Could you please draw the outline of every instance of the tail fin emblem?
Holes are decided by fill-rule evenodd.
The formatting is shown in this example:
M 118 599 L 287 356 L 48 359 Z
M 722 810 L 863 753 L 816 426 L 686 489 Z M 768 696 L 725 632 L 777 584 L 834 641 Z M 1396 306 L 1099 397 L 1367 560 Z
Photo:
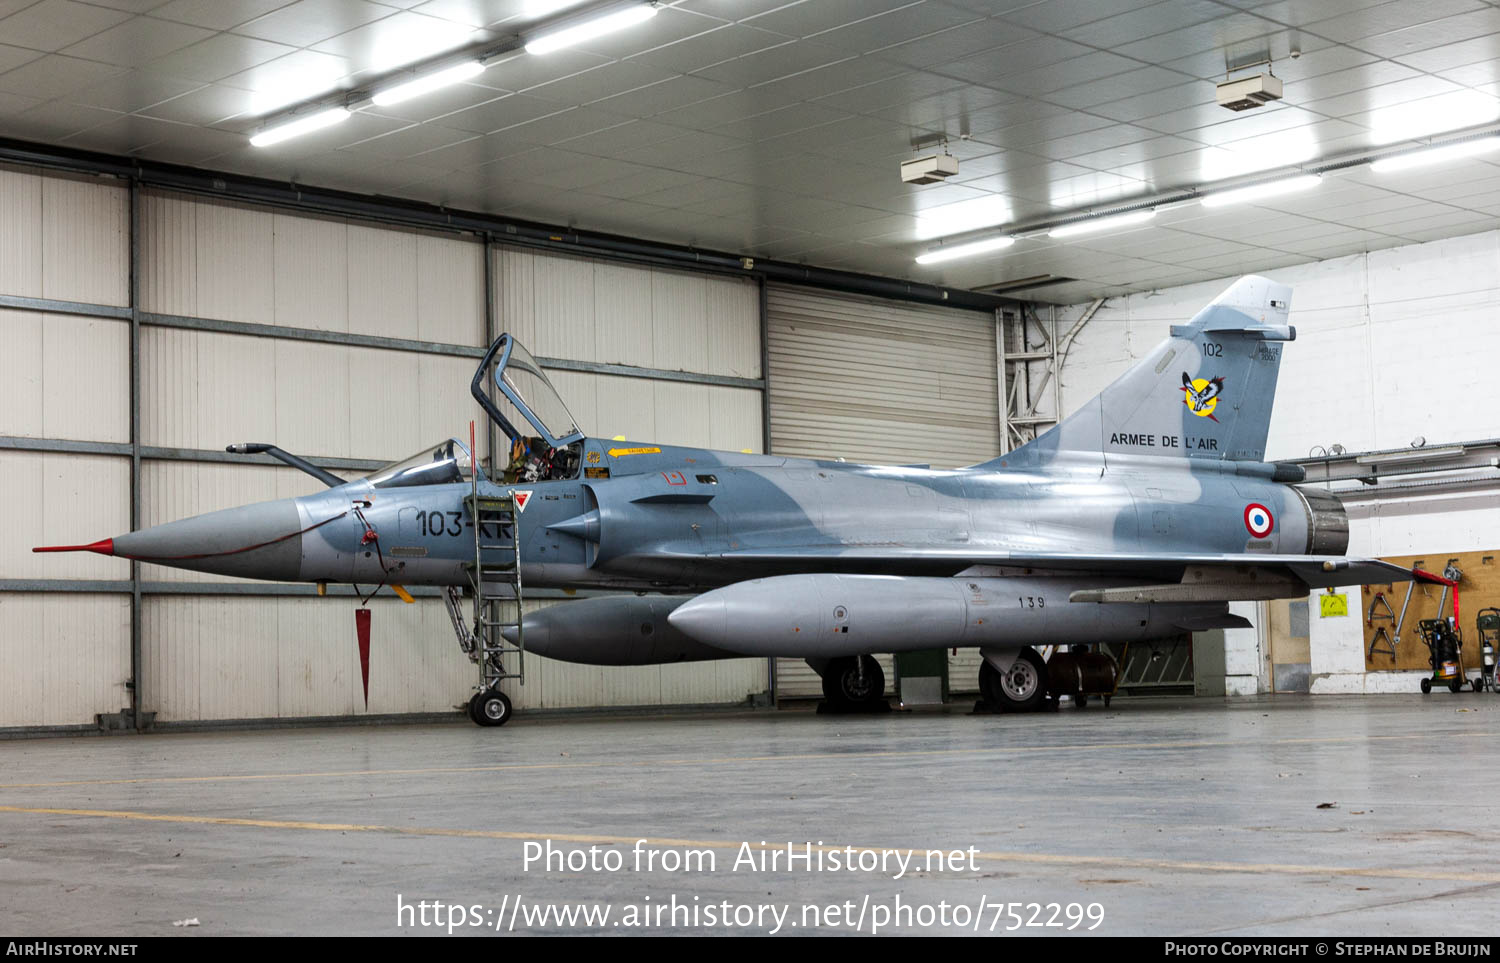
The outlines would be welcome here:
M 1224 377 L 1215 377 L 1211 379 L 1193 379 L 1184 371 L 1182 378 L 1184 402 L 1193 414 L 1200 417 L 1207 417 L 1217 422 L 1217 418 L 1213 414 L 1224 385 Z

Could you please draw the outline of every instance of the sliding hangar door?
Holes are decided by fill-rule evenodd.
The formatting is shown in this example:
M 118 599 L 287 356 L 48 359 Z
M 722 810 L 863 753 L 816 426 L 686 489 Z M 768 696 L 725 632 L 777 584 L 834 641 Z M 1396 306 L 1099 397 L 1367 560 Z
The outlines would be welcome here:
M 771 410 L 770 427 L 771 451 L 780 454 L 882 464 L 930 464 L 937 469 L 977 464 L 1000 454 L 995 319 L 993 314 L 822 292 L 805 288 L 769 285 L 767 295 L 767 338 Z M 801 659 L 778 659 L 776 689 L 778 700 L 821 697 L 821 679 Z M 948 657 L 952 689 L 974 689 L 978 668 L 977 650 L 962 650 Z M 878 656 L 890 687 L 896 680 L 889 654 Z

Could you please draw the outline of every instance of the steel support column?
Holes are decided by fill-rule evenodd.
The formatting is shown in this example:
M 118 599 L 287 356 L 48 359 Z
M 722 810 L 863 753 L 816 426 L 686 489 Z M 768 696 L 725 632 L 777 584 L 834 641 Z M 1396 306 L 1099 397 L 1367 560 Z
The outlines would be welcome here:
M 132 178 L 129 189 L 128 305 L 130 313 L 129 353 L 130 457 L 130 531 L 141 528 L 141 365 L 140 336 L 141 325 L 140 294 L 140 184 Z M 131 713 L 136 732 L 144 731 L 147 725 L 142 649 L 142 593 L 140 563 L 132 559 L 130 566 L 131 600 L 130 617 Z
M 771 454 L 771 385 L 769 373 L 769 326 L 767 282 L 762 276 L 758 281 L 758 326 L 760 342 L 760 389 L 762 397 L 761 411 L 762 415 L 762 454 Z M 777 657 L 771 657 L 767 659 L 768 689 L 771 706 L 777 707 Z

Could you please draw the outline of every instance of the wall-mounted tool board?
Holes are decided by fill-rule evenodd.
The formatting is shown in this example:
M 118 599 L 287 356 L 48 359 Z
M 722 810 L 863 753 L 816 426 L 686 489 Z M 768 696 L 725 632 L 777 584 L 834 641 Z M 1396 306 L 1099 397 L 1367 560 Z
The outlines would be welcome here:
M 1350 599 L 1350 614 L 1362 620 L 1366 671 L 1429 669 L 1429 653 L 1419 631 L 1419 621 L 1439 617 L 1437 609 L 1443 586 L 1423 583 L 1415 584 L 1393 660 L 1383 638 L 1372 657 L 1371 645 L 1382 626 L 1387 637 L 1396 637 L 1396 621 L 1383 617 L 1388 614 L 1383 606 L 1375 605 L 1376 619 L 1372 622 L 1369 616 L 1377 593 L 1382 593 L 1396 619 L 1400 619 L 1408 582 L 1363 585 L 1358 602 L 1358 610 L 1354 611 L 1354 599 Z M 1462 630 L 1464 663 L 1469 669 L 1479 665 L 1475 618 L 1481 607 L 1500 607 L 1500 550 L 1387 557 L 1382 560 L 1401 566 L 1441 574 L 1451 560 L 1461 571 L 1458 627 Z M 1453 615 L 1451 590 L 1443 602 L 1442 617 Z

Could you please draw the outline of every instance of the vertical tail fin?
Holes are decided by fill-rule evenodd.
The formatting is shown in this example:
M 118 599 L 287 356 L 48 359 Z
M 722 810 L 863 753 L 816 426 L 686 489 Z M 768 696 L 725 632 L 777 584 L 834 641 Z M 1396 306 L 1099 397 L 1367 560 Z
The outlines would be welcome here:
M 1185 324 L 1172 326 L 1169 338 L 1091 401 L 1036 440 L 1005 457 L 1009 465 L 1043 462 L 1056 451 L 1253 461 L 1263 460 L 1283 344 L 1295 338 L 1295 330 L 1287 322 L 1292 288 L 1257 276 L 1244 276 L 1234 283 Z

